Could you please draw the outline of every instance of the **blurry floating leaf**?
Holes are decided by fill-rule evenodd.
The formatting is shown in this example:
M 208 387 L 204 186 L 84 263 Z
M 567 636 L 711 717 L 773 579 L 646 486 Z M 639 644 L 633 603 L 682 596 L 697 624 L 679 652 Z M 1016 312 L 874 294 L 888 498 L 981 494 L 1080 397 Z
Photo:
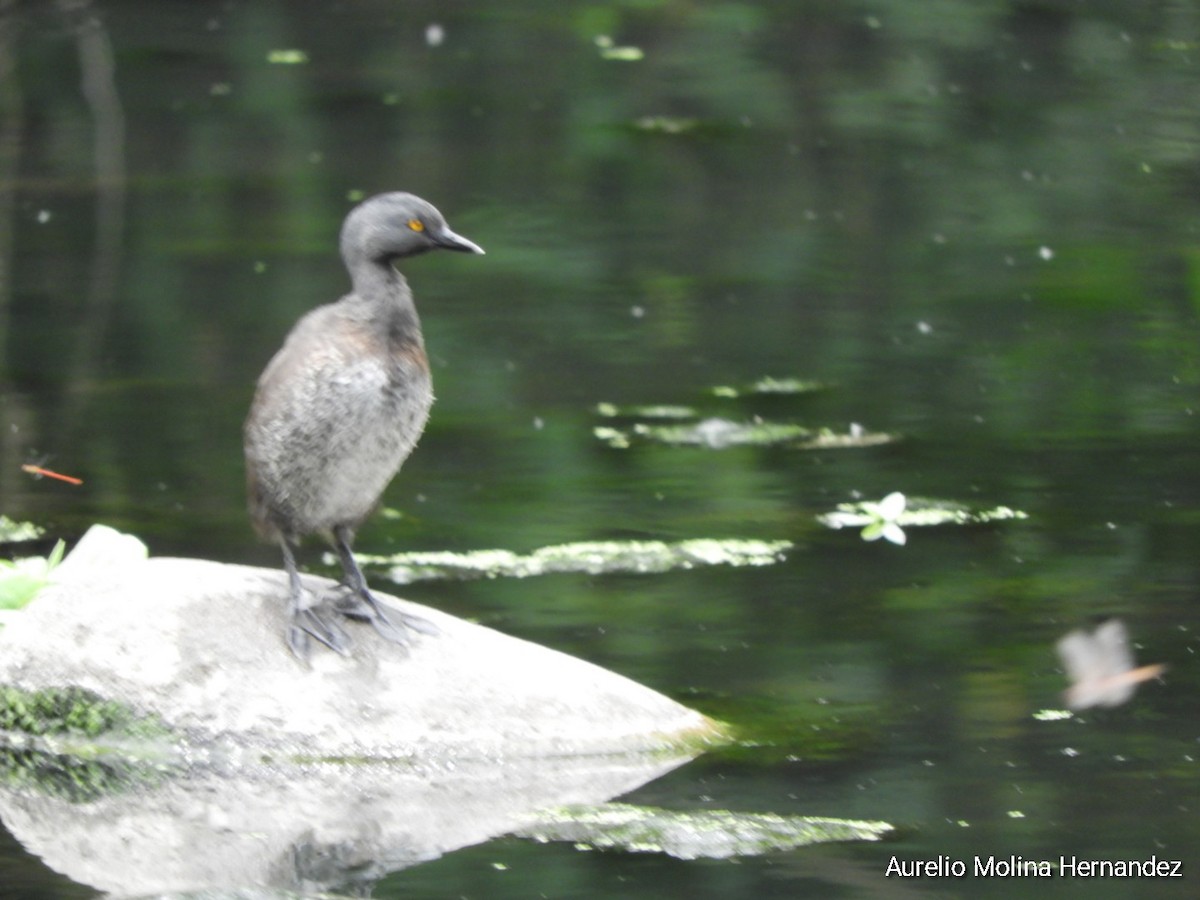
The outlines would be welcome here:
M 839 433 L 823 427 L 813 438 L 798 445 L 802 449 L 827 449 L 860 448 L 890 443 L 898 440 L 898 436 L 884 432 L 871 432 L 859 425 L 853 423 L 847 432 Z
M 610 36 L 604 35 L 599 35 L 593 40 L 599 51 L 602 59 L 620 61 L 639 61 L 644 58 L 644 52 L 640 47 L 628 45 L 624 46 L 616 45 Z
M 821 843 L 855 841 L 877 841 L 895 829 L 887 822 L 712 810 L 681 812 L 616 803 L 593 806 L 563 807 L 536 824 L 517 832 L 519 836 L 542 842 L 567 841 L 587 849 L 617 849 L 632 852 L 656 852 L 682 859 L 719 859 L 758 855 Z
M 360 555 L 359 560 L 369 564 L 389 567 L 389 577 L 399 585 L 425 580 L 511 577 L 520 578 L 557 573 L 654 573 L 716 565 L 741 566 L 763 566 L 779 562 L 792 544 L 786 541 L 696 539 L 672 543 L 653 541 L 578 542 L 540 548 L 526 555 L 504 550 L 485 550 L 462 552 L 411 552 L 385 556 Z
M 664 134 L 682 134 L 696 129 L 699 125 L 699 120 L 692 118 L 682 118 L 659 115 L 641 117 L 633 121 L 633 127 L 640 131 Z
M 1056 721 L 1073 718 L 1073 713 L 1068 710 L 1050 709 L 1043 709 L 1033 713 L 1032 717 L 1036 720 L 1041 721 Z
M 862 447 L 891 442 L 896 439 L 893 435 L 869 432 L 857 426 L 842 434 L 824 428 L 817 432 L 800 425 L 759 420 L 740 422 L 719 418 L 708 418 L 697 423 L 681 424 L 660 424 L 638 423 L 629 429 L 601 426 L 594 429 L 595 436 L 612 447 L 620 449 L 629 447 L 634 442 L 658 443 L 673 446 L 696 446 L 719 449 L 737 446 L 756 446 L 787 445 L 802 449 L 828 449 Z
M 614 447 L 628 447 L 632 438 L 650 442 L 679 446 L 702 446 L 714 448 L 748 445 L 767 445 L 789 442 L 813 436 L 811 430 L 799 425 L 762 422 L 738 422 L 717 418 L 709 418 L 693 424 L 654 425 L 642 423 L 635 424 L 630 432 L 611 428 L 596 428 L 594 432 L 597 437 Z
M 0 542 L 9 543 L 15 543 L 35 540 L 43 534 L 43 529 L 31 522 L 17 522 L 0 514 Z
M 594 435 L 600 440 L 612 447 L 618 449 L 624 449 L 630 447 L 630 442 L 628 433 L 616 428 L 601 426 L 594 429 Z
M 601 402 L 596 405 L 595 410 L 596 414 L 608 418 L 621 417 L 651 419 L 685 419 L 694 417 L 698 414 L 694 407 L 665 404 L 620 406 L 611 403 Z
M 751 395 L 784 394 L 798 394 L 814 392 L 828 388 L 828 384 L 820 381 L 791 378 L 778 379 L 768 376 L 741 387 L 722 385 L 709 389 L 712 395 L 722 398 L 734 398 Z
M 267 61 L 272 64 L 289 65 L 295 65 L 307 63 L 309 58 L 306 52 L 299 49 L 290 48 L 286 49 L 274 49 L 268 52 L 267 57 Z
M 894 492 L 881 500 L 839 504 L 835 511 L 818 516 L 816 520 L 830 528 L 858 527 L 863 529 L 862 536 L 864 540 L 874 540 L 882 536 L 894 543 L 903 544 L 905 539 L 901 528 L 951 524 L 976 524 L 1011 519 L 1026 519 L 1027 513 L 1002 506 L 987 510 L 974 510 L 962 504 L 923 498 L 907 498 L 899 492 Z

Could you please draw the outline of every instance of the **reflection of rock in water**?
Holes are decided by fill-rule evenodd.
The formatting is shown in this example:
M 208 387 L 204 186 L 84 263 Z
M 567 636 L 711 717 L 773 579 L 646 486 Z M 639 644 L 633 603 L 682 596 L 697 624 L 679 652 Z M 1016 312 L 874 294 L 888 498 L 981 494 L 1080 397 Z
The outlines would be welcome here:
M 292 878 L 277 883 L 303 884 L 306 888 L 335 885 L 343 888 L 350 883 L 364 883 L 380 878 L 387 874 L 374 859 L 362 853 L 366 846 L 351 842 L 326 845 L 318 843 L 311 832 L 291 847 L 290 861 Z
M 258 767 L 235 774 L 203 772 L 153 788 L 82 804 L 0 787 L 0 818 L 25 849 L 76 882 L 121 895 L 258 888 L 309 893 L 369 884 L 386 874 L 536 823 L 540 810 L 572 804 L 596 804 L 632 790 L 687 761 L 688 754 L 668 756 L 646 754 L 633 756 L 476 762 L 458 765 L 374 764 L 352 761 L 340 765 Z
M 1165 666 L 1157 664 L 1134 668 L 1134 658 L 1124 623 L 1117 619 L 1111 619 L 1102 623 L 1094 631 L 1074 630 L 1057 642 L 1058 653 L 1072 683 L 1065 693 L 1065 701 L 1071 709 L 1080 710 L 1096 706 L 1115 706 L 1130 700 L 1139 683 L 1160 676 L 1165 670 Z

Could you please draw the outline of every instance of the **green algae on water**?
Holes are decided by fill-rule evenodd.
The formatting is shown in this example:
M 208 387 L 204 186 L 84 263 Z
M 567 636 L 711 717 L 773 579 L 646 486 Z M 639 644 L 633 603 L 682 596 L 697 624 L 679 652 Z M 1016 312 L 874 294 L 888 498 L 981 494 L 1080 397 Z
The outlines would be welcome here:
M 690 446 L 714 449 L 748 446 L 783 446 L 801 450 L 854 448 L 874 446 L 895 441 L 896 435 L 880 432 L 870 432 L 856 424 L 844 433 L 825 428 L 817 430 L 791 423 L 772 422 L 758 418 L 744 423 L 721 418 L 708 418 L 696 423 L 676 424 L 658 424 L 638 422 L 629 428 L 598 426 L 593 429 L 594 436 L 612 448 L 625 449 L 636 443 L 660 444 L 670 446 Z
M 600 402 L 594 407 L 594 411 L 597 415 L 608 418 L 662 419 L 675 420 L 692 418 L 697 416 L 697 410 L 693 407 L 684 405 L 668 404 L 629 405 L 623 406 L 607 402 Z
M 615 573 L 648 574 L 718 565 L 733 566 L 762 566 L 778 563 L 792 546 L 791 542 L 741 539 L 695 539 L 671 543 L 659 541 L 614 541 L 580 542 L 544 547 L 527 554 L 498 549 L 461 552 L 410 552 L 391 555 L 359 555 L 359 560 L 364 563 L 388 568 L 391 579 L 400 585 L 425 580 L 513 577 L 521 578 L 560 573 L 610 574 Z
M 563 841 L 573 843 L 580 849 L 614 849 L 626 851 L 662 853 L 680 859 L 721 859 L 759 855 L 821 843 L 855 841 L 878 841 L 895 829 L 888 822 L 719 810 L 677 811 L 619 803 L 610 803 L 593 806 L 568 806 L 551 812 L 540 822 L 515 833 L 519 836 L 542 842 Z
M 729 399 L 758 395 L 793 395 L 811 393 L 827 389 L 830 384 L 816 380 L 793 378 L 776 378 L 765 376 L 757 380 L 743 386 L 718 385 L 709 389 L 709 393 L 718 398 Z
M 817 521 L 829 528 L 836 530 L 847 527 L 862 528 L 862 539 L 870 541 L 882 536 L 894 543 L 901 544 L 905 542 L 902 529 L 908 527 L 924 527 L 940 525 L 968 525 L 1029 518 L 1026 512 L 1005 506 L 982 509 L 974 508 L 955 501 L 906 496 L 899 492 L 893 492 L 879 501 L 861 501 L 839 504 L 834 511 L 817 516 Z
M 18 522 L 0 514 L 0 543 L 17 543 L 35 540 L 43 535 L 44 530 L 32 522 Z

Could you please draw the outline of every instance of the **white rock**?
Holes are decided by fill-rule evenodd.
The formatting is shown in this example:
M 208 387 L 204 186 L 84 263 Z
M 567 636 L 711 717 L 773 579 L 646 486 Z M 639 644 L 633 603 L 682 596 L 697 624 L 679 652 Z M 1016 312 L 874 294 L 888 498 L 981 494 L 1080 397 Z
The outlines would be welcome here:
M 0 684 L 26 689 L 77 686 L 160 718 L 201 748 L 212 743 L 312 758 L 357 757 L 434 761 L 533 758 L 654 751 L 718 738 L 720 727 L 706 717 L 626 678 L 570 656 L 417 605 L 379 595 L 383 601 L 433 622 L 442 632 L 436 636 L 417 635 L 408 649 L 383 641 L 368 624 L 345 623 L 356 645 L 346 658 L 314 645 L 309 666 L 294 658 L 285 645 L 286 576 L 280 571 L 174 558 L 125 559 L 120 564 L 67 569 L 0 632 Z M 328 579 L 306 576 L 306 587 L 321 594 L 334 586 Z

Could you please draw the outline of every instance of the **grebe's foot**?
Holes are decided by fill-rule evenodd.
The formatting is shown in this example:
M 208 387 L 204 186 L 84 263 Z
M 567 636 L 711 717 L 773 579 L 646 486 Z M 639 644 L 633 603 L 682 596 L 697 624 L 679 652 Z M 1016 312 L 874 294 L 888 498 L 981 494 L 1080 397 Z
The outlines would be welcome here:
M 380 636 L 394 643 L 405 645 L 411 643 L 410 630 L 435 637 L 441 633 L 436 625 L 424 618 L 404 613 L 394 609 L 386 609 L 369 591 L 359 592 L 346 585 L 339 585 L 336 596 L 332 598 L 332 607 L 347 618 L 370 622 Z
M 292 619 L 286 635 L 289 648 L 293 654 L 302 661 L 307 662 L 311 645 L 310 637 L 343 656 L 348 656 L 353 643 L 343 629 L 334 622 L 325 620 L 314 608 L 293 610 Z

